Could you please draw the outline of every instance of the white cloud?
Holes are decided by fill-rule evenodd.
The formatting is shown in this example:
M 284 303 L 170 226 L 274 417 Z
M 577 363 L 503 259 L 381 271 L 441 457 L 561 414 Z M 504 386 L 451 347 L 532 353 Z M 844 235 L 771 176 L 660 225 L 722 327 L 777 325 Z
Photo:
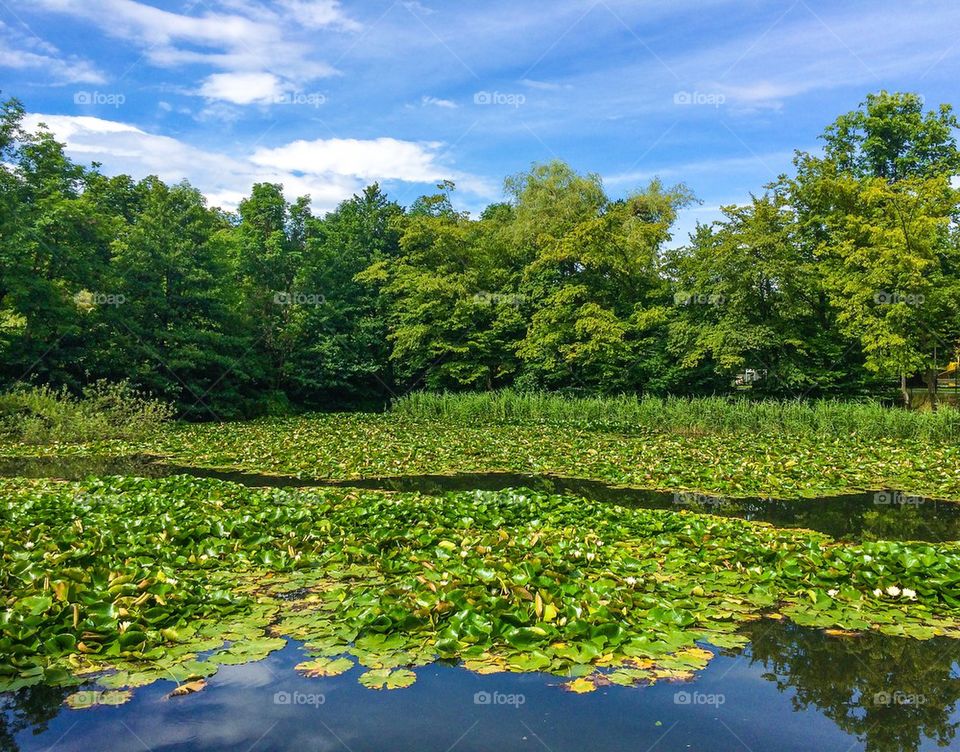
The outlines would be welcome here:
M 0 20 L 0 67 L 24 71 L 24 70 L 40 72 L 54 84 L 72 84 L 76 83 L 95 84 L 105 83 L 105 76 L 90 63 L 74 56 L 66 57 L 62 56 L 57 48 L 35 37 L 16 32 Z
M 271 73 L 259 72 L 242 72 L 238 73 L 219 73 L 208 76 L 198 92 L 206 98 L 226 101 L 235 104 L 243 105 L 255 103 L 268 103 L 277 101 L 283 95 L 284 87 L 280 79 Z
M 369 140 L 345 139 L 298 141 L 275 148 L 261 148 L 249 155 L 230 155 L 197 148 L 170 137 L 150 133 L 130 124 L 93 117 L 31 114 L 25 118 L 25 127 L 34 129 L 42 122 L 67 146 L 68 153 L 79 162 L 98 161 L 109 174 L 127 173 L 138 179 L 153 174 L 170 183 L 186 178 L 206 195 L 212 204 L 233 210 L 255 182 L 283 183 L 288 198 L 310 194 L 316 211 L 328 211 L 372 181 L 396 181 L 404 183 L 431 183 L 446 179 L 458 180 L 470 191 L 488 190 L 483 181 L 445 166 L 440 159 L 440 144 L 411 142 L 390 138 Z
M 451 177 L 451 171 L 437 163 L 438 143 L 419 143 L 388 138 L 380 138 L 373 140 L 337 139 L 299 140 L 278 148 L 258 148 L 250 158 L 253 163 L 270 169 L 315 175 L 333 174 L 366 180 L 393 179 L 409 182 L 433 182 Z
M 292 15 L 295 20 L 310 28 L 336 27 L 351 31 L 360 31 L 362 25 L 346 16 L 337 0 L 280 0 L 280 5 Z
M 439 98 L 432 96 L 424 95 L 422 98 L 422 106 L 434 106 L 442 108 L 454 109 L 459 106 L 451 100 Z
M 97 25 L 107 34 L 140 47 L 145 60 L 157 67 L 169 68 L 190 65 L 205 65 L 225 73 L 210 75 L 194 93 L 231 102 L 246 104 L 260 102 L 268 95 L 268 75 L 276 79 L 272 91 L 276 93 L 281 79 L 286 88 L 294 88 L 307 82 L 338 73 L 333 66 L 316 58 L 317 44 L 305 31 L 327 28 L 343 31 L 355 31 L 361 27 L 345 15 L 336 0 L 285 0 L 271 6 L 238 0 L 224 0 L 225 12 L 206 11 L 193 16 L 160 9 L 135 0 L 100 0 L 96 4 L 83 0 L 34 0 L 41 8 L 72 15 Z M 253 94 L 246 95 L 238 89 L 244 82 L 252 84 Z

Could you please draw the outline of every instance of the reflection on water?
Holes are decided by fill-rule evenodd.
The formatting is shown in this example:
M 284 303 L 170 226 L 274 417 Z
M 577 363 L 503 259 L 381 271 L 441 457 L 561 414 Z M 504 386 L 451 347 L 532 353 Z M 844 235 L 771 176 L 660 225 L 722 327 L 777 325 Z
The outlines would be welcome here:
M 725 651 L 690 683 L 631 688 L 611 686 L 581 697 L 561 691 L 557 678 L 538 674 L 477 675 L 457 667 L 438 665 L 417 669 L 418 680 L 409 690 L 374 692 L 358 685 L 359 667 L 332 679 L 306 679 L 292 670 L 303 654 L 296 643 L 258 663 L 222 668 L 202 693 L 178 699 L 162 700 L 172 685 L 167 682 L 138 690 L 130 704 L 75 712 L 62 707 L 63 691 L 44 688 L 25 689 L 5 701 L 0 731 L 4 752 L 54 749 L 58 752 L 142 749 L 171 752 L 203 750 L 333 750 L 410 752 L 487 750 L 656 750 L 662 752 L 696 749 L 723 752 L 741 750 L 912 752 L 957 747 L 960 641 L 919 641 L 889 637 L 829 638 L 820 631 L 768 621 L 749 625 L 751 644 L 742 651 Z
M 870 752 L 894 752 L 919 750 L 924 740 L 932 740 L 940 746 L 953 749 L 958 727 L 955 711 L 960 695 L 960 677 L 958 671 L 960 642 L 942 637 L 927 641 L 888 638 L 877 634 L 841 639 L 829 637 L 820 631 L 784 625 L 772 629 L 761 623 L 754 623 L 746 629 L 752 640 L 747 652 L 752 664 L 763 666 L 764 678 L 774 682 L 780 691 L 791 693 L 793 706 L 798 712 L 817 710 L 846 732 L 866 741 L 864 749 Z
M 524 488 L 552 494 L 570 494 L 600 501 L 634 507 L 670 510 L 686 509 L 695 512 L 766 522 L 782 527 L 805 528 L 820 531 L 842 540 L 909 540 L 939 542 L 960 540 L 960 504 L 891 492 L 878 492 L 795 500 L 751 498 L 727 499 L 685 492 L 673 493 L 610 485 L 602 482 L 582 479 L 509 473 L 471 473 L 373 478 L 340 481 L 217 470 L 167 464 L 150 457 L 124 457 L 0 458 L 0 476 L 49 477 L 76 480 L 91 476 L 118 475 L 161 477 L 180 474 L 218 479 L 255 487 L 352 487 L 440 495 L 448 492 Z
M 36 685 L 14 693 L 0 694 L 0 752 L 14 752 L 19 749 L 15 740 L 17 735 L 25 731 L 33 735 L 43 734 L 47 729 L 49 722 L 61 712 L 63 700 L 71 690 L 43 685 Z

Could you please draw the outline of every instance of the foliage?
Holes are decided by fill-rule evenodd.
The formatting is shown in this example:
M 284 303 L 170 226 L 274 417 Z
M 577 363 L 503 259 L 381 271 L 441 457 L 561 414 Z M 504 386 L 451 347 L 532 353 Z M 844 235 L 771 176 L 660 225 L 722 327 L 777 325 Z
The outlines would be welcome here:
M 126 382 L 116 383 L 98 382 L 85 388 L 80 398 L 75 398 L 64 389 L 56 390 L 46 386 L 30 387 L 23 385 L 0 396 L 0 434 L 4 439 L 29 444 L 53 444 L 86 442 L 110 439 L 138 440 L 150 436 L 173 416 L 174 408 L 170 405 L 150 398 L 133 388 Z
M 311 658 L 300 669 L 321 676 L 351 669 L 346 660 L 321 660 L 350 655 L 368 670 L 358 681 L 371 688 L 407 687 L 417 677 L 410 669 L 442 658 L 462 660 L 468 669 L 479 671 L 546 671 L 571 678 L 574 692 L 609 681 L 632 684 L 689 676 L 713 656 L 696 642 L 732 647 L 743 643 L 732 631 L 773 609 L 802 624 L 929 638 L 934 635 L 960 636 L 960 555 L 954 546 L 882 543 L 843 546 L 822 535 L 702 515 L 627 509 L 575 498 L 520 491 L 452 494 L 442 499 L 343 490 L 301 491 L 261 490 L 183 476 L 160 480 L 105 478 L 78 484 L 5 480 L 0 513 L 0 593 L 0 683 L 9 690 L 41 682 L 71 683 L 96 674 L 102 688 L 76 702 L 123 702 L 128 690 L 162 677 L 198 681 L 223 666 L 255 660 L 284 645 L 283 635 L 305 640 Z
M 455 208 L 455 185 L 448 180 L 404 209 L 374 184 L 322 217 L 312 213 L 309 196 L 289 200 L 281 184 L 256 183 L 233 214 L 212 207 L 188 184 L 166 185 L 157 178 L 109 177 L 72 161 L 48 130 L 26 131 L 22 105 L 9 99 L 0 110 L 0 386 L 7 389 L 24 380 L 78 392 L 94 380 L 125 380 L 177 404 L 179 414 L 193 420 L 219 420 L 316 408 L 381 407 L 391 396 L 413 390 L 542 389 L 598 394 L 710 395 L 887 397 L 921 379 L 934 393 L 937 371 L 953 359 L 960 340 L 960 241 L 958 188 L 950 181 L 960 167 L 953 112 L 947 104 L 927 112 L 917 95 L 880 92 L 826 128 L 822 155 L 798 154 L 794 170 L 743 206 L 723 208 L 724 216 L 671 247 L 677 215 L 694 200 L 688 188 L 652 181 L 617 198 L 607 194 L 600 178 L 556 161 L 537 165 L 504 181 L 505 198 L 474 217 Z

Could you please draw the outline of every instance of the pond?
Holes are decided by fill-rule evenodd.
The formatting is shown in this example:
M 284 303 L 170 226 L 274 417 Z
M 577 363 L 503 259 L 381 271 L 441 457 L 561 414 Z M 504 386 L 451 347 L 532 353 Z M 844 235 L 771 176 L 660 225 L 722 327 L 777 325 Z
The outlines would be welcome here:
M 768 620 L 747 625 L 748 647 L 724 651 L 689 683 L 660 683 L 647 687 L 604 687 L 586 696 L 561 691 L 558 677 L 533 673 L 482 676 L 451 665 L 436 664 L 419 669 L 416 685 L 400 692 L 371 692 L 356 683 L 356 668 L 336 678 L 308 679 L 292 670 L 304 653 L 295 641 L 260 662 L 221 668 L 203 692 L 165 700 L 175 683 L 163 681 L 137 691 L 131 701 L 122 706 L 70 711 L 61 704 L 68 690 L 37 686 L 4 697 L 0 734 L 1 750 L 148 750 L 171 752 L 193 750 L 320 750 L 405 752 L 491 750 L 684 750 L 794 750 L 895 752 L 957 747 L 960 689 L 960 643 L 954 640 L 920 641 L 869 635 L 853 638 L 829 637 L 821 631 Z
M 0 695 L 0 752 L 116 750 L 338 750 L 451 751 L 458 750 L 679 750 L 819 750 L 893 752 L 960 748 L 960 639 L 908 639 L 870 632 L 853 636 L 799 625 L 771 617 L 743 624 L 740 631 L 749 641 L 743 648 L 704 647 L 718 655 L 687 681 L 659 681 L 654 685 L 620 686 L 601 682 L 595 691 L 582 695 L 563 690 L 561 677 L 540 672 L 480 674 L 443 660 L 416 668 L 416 683 L 401 691 L 372 691 L 356 681 L 364 669 L 357 665 L 337 677 L 311 678 L 294 669 L 306 656 L 303 644 L 295 640 L 260 661 L 222 666 L 201 691 L 181 697 L 168 696 L 179 684 L 165 680 L 137 689 L 126 704 L 74 710 L 64 700 L 79 689 L 38 685 Z M 162 477 L 185 475 L 229 481 L 253 487 L 347 487 L 438 495 L 456 491 L 524 488 L 647 509 L 679 509 L 815 529 L 846 539 L 960 540 L 960 506 L 884 492 L 805 500 L 733 499 L 619 487 L 581 479 L 501 473 L 413 476 L 340 481 L 264 475 L 176 466 L 143 455 L 117 458 L 0 459 L 0 476 L 75 479 L 107 475 Z
M 922 497 L 891 490 L 804 499 L 726 498 L 690 492 L 675 493 L 611 485 L 599 481 L 555 476 L 508 473 L 463 473 L 337 480 L 262 474 L 175 465 L 147 456 L 122 457 L 0 458 L 0 477 L 58 478 L 77 481 L 90 476 L 119 475 L 151 477 L 182 475 L 217 479 L 254 487 L 348 487 L 439 495 L 450 492 L 477 490 L 494 491 L 523 488 L 545 493 L 573 495 L 604 502 L 646 509 L 681 510 L 770 523 L 778 527 L 812 529 L 845 541 L 878 540 L 899 540 L 943 542 L 960 540 L 960 504 Z

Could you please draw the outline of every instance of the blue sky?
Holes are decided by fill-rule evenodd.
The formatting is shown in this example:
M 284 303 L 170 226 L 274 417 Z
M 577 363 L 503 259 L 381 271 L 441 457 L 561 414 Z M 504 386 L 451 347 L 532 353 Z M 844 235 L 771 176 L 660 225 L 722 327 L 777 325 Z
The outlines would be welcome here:
M 625 195 L 658 175 L 668 183 L 684 181 L 703 203 L 685 213 L 678 226 L 679 239 L 698 221 L 715 219 L 719 205 L 740 202 L 790 166 L 793 149 L 815 149 L 822 127 L 878 89 L 919 91 L 930 105 L 957 101 L 960 60 L 960 4 L 954 0 L 597 0 L 411 0 L 273 0 L 0 0 L 0 67 L 3 95 L 21 98 L 35 122 L 46 122 L 80 162 L 99 161 L 106 173 L 157 174 L 169 181 L 187 178 L 218 204 L 231 209 L 257 180 L 283 182 L 290 197 L 308 192 L 321 213 L 376 179 L 405 205 L 445 177 L 457 181 L 458 206 L 475 212 L 502 197 L 502 178 L 544 160 L 562 158 L 581 171 L 599 173 L 612 196 Z

